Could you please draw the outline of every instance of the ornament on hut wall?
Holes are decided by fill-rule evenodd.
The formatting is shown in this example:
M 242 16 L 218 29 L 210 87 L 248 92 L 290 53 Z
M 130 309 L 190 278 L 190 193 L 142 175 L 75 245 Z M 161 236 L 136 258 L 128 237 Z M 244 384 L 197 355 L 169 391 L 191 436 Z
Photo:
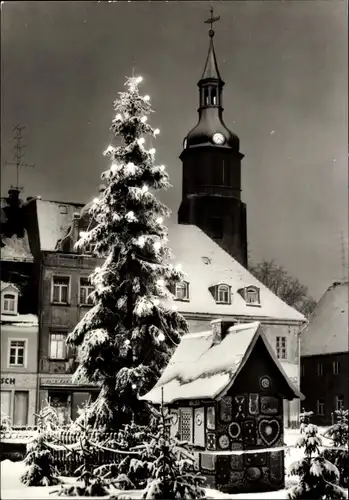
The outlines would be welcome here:
M 219 437 L 218 441 L 220 448 L 224 450 L 229 448 L 230 442 L 228 435 L 224 434 Z
M 235 396 L 235 401 L 237 405 L 237 411 L 235 417 L 235 418 L 239 418 L 244 419 L 245 417 L 245 412 L 244 408 L 245 402 L 245 396 L 243 395 L 237 395 L 239 396 Z
M 261 405 L 260 403 L 261 409 L 261 413 L 262 413 L 266 415 L 275 415 L 279 413 L 279 401 L 277 398 L 270 396 L 261 396 Z
M 250 467 L 245 470 L 245 478 L 250 482 L 254 482 L 260 480 L 262 477 L 262 470 L 258 467 Z
M 267 461 L 267 457 L 266 453 L 257 453 L 253 454 L 245 454 L 244 457 L 244 465 L 248 467 L 260 467 L 265 466 Z
M 257 393 L 253 393 L 249 394 L 249 413 L 252 415 L 258 415 L 259 413 L 259 394 Z
M 270 455 L 270 468 L 269 473 L 270 481 L 275 484 L 279 484 L 283 482 L 283 452 L 271 452 Z
M 214 433 L 208 433 L 207 436 L 207 450 L 216 450 L 216 437 Z
M 231 455 L 230 460 L 230 468 L 233 470 L 239 470 L 243 469 L 244 466 L 243 461 L 243 455 Z
M 206 425 L 208 430 L 215 430 L 215 407 L 213 406 L 211 406 L 207 408 L 206 416 L 207 420 L 207 425 Z
M 263 390 L 267 390 L 271 388 L 271 379 L 269 376 L 265 375 L 261 377 L 260 376 L 259 382 L 260 388 Z
M 215 472 L 215 455 L 202 453 L 201 455 L 200 453 L 200 468 L 201 468 L 206 471 L 213 472 Z
M 279 421 L 275 419 L 262 419 L 259 423 L 258 428 L 260 436 L 266 445 L 270 446 L 275 443 L 280 436 L 281 429 Z
M 221 456 L 219 458 L 218 456 L 217 478 L 217 482 L 219 485 L 223 485 L 223 486 L 230 482 L 230 473 L 231 475 L 230 466 L 230 461 L 229 457 Z
M 255 420 L 246 420 L 243 425 L 244 441 L 244 443 L 248 445 L 252 445 L 256 444 L 257 438 L 257 428 Z
M 229 426 L 228 431 L 231 438 L 235 440 L 241 438 L 241 427 L 239 423 L 237 422 L 232 422 Z
M 232 397 L 230 396 L 226 396 L 221 399 L 220 404 L 220 420 L 223 422 L 230 422 L 232 419 Z

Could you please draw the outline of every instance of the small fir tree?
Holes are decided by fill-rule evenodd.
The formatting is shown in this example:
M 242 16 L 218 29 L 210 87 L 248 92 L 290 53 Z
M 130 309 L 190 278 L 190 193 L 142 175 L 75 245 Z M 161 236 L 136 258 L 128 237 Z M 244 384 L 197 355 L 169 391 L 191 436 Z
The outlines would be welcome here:
M 203 486 L 205 481 L 203 477 L 199 475 L 197 465 L 195 459 L 187 442 L 181 442 L 176 438 L 170 436 L 171 416 L 165 417 L 163 405 L 161 405 L 161 409 L 157 433 L 145 448 L 143 454 L 143 460 L 134 461 L 134 469 L 137 470 L 137 465 L 144 468 L 144 462 L 150 462 L 150 467 L 148 466 L 150 473 L 142 498 L 147 500 L 152 499 L 197 499 L 205 497 L 205 490 Z
M 179 334 L 187 332 L 187 323 L 176 310 L 166 307 L 166 299 L 172 297 L 168 289 L 184 278 L 181 271 L 169 264 L 170 251 L 166 244 L 168 232 L 162 220 L 171 213 L 154 195 L 154 191 L 170 187 L 169 180 L 164 167 L 155 163 L 155 148 L 145 148 L 145 135 L 156 136 L 159 131 L 147 124 L 147 116 L 152 112 L 148 97 L 140 95 L 138 88 L 141 78 L 127 78 L 127 92 L 122 92 L 114 104 L 117 113 L 111 127 L 113 132 L 121 141 L 117 147 L 109 146 L 105 153 L 111 160 L 111 167 L 101 175 L 107 187 L 100 198 L 94 200 L 89 213 L 94 226 L 82 234 L 77 246 L 94 245 L 97 256 L 106 257 L 104 264 L 90 276 L 96 290 L 92 295 L 94 306 L 82 319 L 68 338 L 68 343 L 78 348 L 80 364 L 75 376 L 76 381 L 83 379 L 101 385 L 101 391 L 89 414 L 89 421 L 95 425 L 117 430 L 134 417 L 137 423 L 142 423 L 141 419 L 145 414 L 145 403 L 137 398 L 153 387 L 168 361 L 174 347 L 179 341 Z
M 337 468 L 323 457 L 320 454 L 321 439 L 318 435 L 318 428 L 312 424 L 303 422 L 304 426 L 301 432 L 303 434 L 296 444 L 296 447 L 304 448 L 304 457 L 290 465 L 289 471 L 291 475 L 299 476 L 299 483 L 295 486 L 288 490 L 288 499 L 314 500 L 331 499 L 345 499 L 347 498 L 343 489 L 338 485 L 339 479 L 339 473 Z M 310 416 L 303 415 L 307 420 Z
M 60 482 L 58 478 L 58 472 L 54 465 L 52 453 L 47 443 L 43 434 L 37 434 L 27 445 L 27 454 L 24 462 L 27 467 L 27 469 L 24 474 L 20 477 L 20 481 L 27 486 L 49 486 L 58 484 Z
M 97 458 L 96 447 L 90 442 L 89 435 L 89 429 L 80 425 L 81 429 L 81 433 L 79 437 L 79 441 L 80 445 L 78 450 L 73 449 L 69 453 L 77 453 L 80 457 L 81 465 L 76 469 L 75 474 L 79 474 L 77 480 L 80 484 L 76 484 L 68 486 L 62 486 L 61 489 L 57 492 L 58 496 L 66 496 L 70 497 L 75 496 L 85 496 L 92 497 L 97 496 L 99 497 L 109 495 L 109 489 L 107 484 L 102 477 L 95 475 L 94 471 Z
M 338 468 L 340 476 L 340 482 L 341 486 L 348 487 L 349 473 L 349 461 L 348 450 L 349 446 L 348 429 L 348 410 L 343 409 L 335 411 L 335 423 L 325 432 L 323 436 L 332 440 L 334 448 L 342 448 L 340 449 L 325 449 L 323 453 L 324 458 L 331 462 Z

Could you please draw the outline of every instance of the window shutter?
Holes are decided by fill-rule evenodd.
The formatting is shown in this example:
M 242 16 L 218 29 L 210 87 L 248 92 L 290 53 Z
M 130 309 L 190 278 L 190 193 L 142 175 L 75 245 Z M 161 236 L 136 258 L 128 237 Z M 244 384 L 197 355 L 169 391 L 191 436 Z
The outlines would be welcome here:
M 199 407 L 201 408 L 195 408 L 194 413 L 194 443 L 196 446 L 205 447 L 205 436 L 204 407 Z

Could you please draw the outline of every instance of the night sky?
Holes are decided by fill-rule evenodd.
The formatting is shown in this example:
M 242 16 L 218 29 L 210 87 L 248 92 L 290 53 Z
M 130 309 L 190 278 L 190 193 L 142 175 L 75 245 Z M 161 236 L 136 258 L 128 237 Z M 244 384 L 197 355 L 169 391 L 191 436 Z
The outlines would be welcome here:
M 203 23 L 209 16 L 210 4 L 221 19 L 216 25 L 215 45 L 221 76 L 226 83 L 223 96 L 225 124 L 241 138 L 241 150 L 245 155 L 242 167 L 242 196 L 247 205 L 249 252 L 252 260 L 273 259 L 308 286 L 316 300 L 333 281 L 342 277 L 341 232 L 346 249 L 348 242 L 347 19 L 346 1 L 321 1 L 263 1 L 199 2 L 6 2 L 2 4 L 1 36 L 2 48 L 2 111 L 1 115 L 2 151 L 2 196 L 15 181 L 15 170 L 4 163 L 12 158 L 12 129 L 16 123 L 25 124 L 25 161 L 37 165 L 21 172 L 20 185 L 24 186 L 23 196 L 41 195 L 43 199 L 86 202 L 96 195 L 101 173 L 109 164 L 101 154 L 111 141 L 109 126 L 114 115 L 112 102 L 124 88 L 125 77 L 133 72 L 145 78 L 140 91 L 150 95 L 154 110 L 150 122 L 162 132 L 153 144 L 157 150 L 157 160 L 167 165 L 173 188 L 161 196 L 176 216 L 181 194 L 181 163 L 178 157 L 181 152 L 183 138 L 197 122 L 198 85 L 208 50 L 208 25 Z

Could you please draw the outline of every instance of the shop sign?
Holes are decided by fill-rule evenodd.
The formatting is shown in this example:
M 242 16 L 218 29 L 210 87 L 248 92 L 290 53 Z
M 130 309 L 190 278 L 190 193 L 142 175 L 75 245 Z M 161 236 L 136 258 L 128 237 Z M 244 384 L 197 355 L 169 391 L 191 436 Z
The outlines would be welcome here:
M 14 377 L 8 378 L 10 377 L 2 377 L 1 380 L 1 385 L 5 384 L 6 385 L 15 385 L 15 383 L 16 379 Z
M 56 378 L 41 378 L 40 381 L 40 385 L 44 386 L 49 385 L 55 386 L 60 385 L 60 386 L 64 385 L 65 386 L 76 385 L 80 386 L 89 385 L 95 386 L 97 384 L 92 384 L 86 381 L 85 383 L 81 383 L 77 384 L 73 382 L 71 377 L 67 378 L 58 378 L 54 377 Z

